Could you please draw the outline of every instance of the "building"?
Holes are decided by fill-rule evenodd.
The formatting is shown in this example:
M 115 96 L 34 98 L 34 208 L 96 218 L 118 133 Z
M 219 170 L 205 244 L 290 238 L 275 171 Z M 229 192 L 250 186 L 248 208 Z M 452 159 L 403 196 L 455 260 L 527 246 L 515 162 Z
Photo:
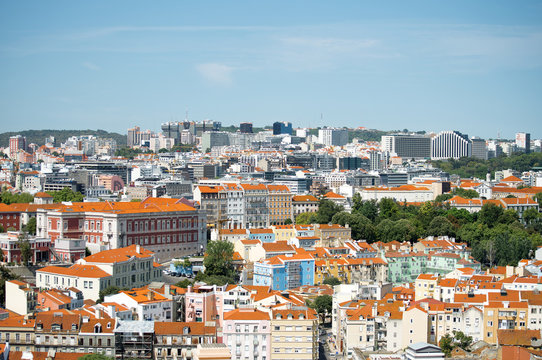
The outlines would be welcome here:
M 530 133 L 517 133 L 516 136 L 515 143 L 518 148 L 526 153 L 530 153 L 530 144 L 531 140 L 530 137 Z
M 110 249 L 115 249 L 131 245 L 140 245 L 156 253 L 157 262 L 201 252 L 206 245 L 206 218 L 203 212 L 185 204 L 180 199 L 158 198 L 148 198 L 140 202 L 93 202 L 62 204 L 56 204 L 53 208 L 37 210 L 37 237 L 50 238 L 53 242 L 58 238 L 80 239 L 85 241 L 86 245 L 92 253 Z
M 59 238 L 56 239 L 52 250 L 53 256 L 55 256 L 58 261 L 73 263 L 80 259 L 85 257 L 86 253 L 86 244 L 84 240 L 78 239 L 71 239 Z
M 445 359 L 445 355 L 439 347 L 435 345 L 423 342 L 419 342 L 408 346 L 405 351 L 404 360 L 441 360 Z
M 269 223 L 273 225 L 284 225 L 287 220 L 292 220 L 292 194 L 287 186 L 283 185 L 268 185 L 267 187 L 269 196 L 268 199 Z
M 14 312 L 20 315 L 26 315 L 32 313 L 36 309 L 38 297 L 37 288 L 28 283 L 17 280 L 5 281 L 5 305 L 7 310 Z
M 473 137 L 472 139 L 471 137 L 472 149 L 472 156 L 479 159 L 486 160 L 488 159 L 488 149 L 486 145 L 486 141 L 483 139 L 477 137 Z
M 108 356 L 115 356 L 115 336 L 114 331 L 116 327 L 117 320 L 113 318 L 103 318 L 83 317 L 80 328 L 80 331 L 78 335 L 78 353 L 96 353 Z
M 312 195 L 294 195 L 291 200 L 292 206 L 292 215 L 294 219 L 301 213 L 310 212 L 317 212 L 319 205 L 319 200 Z
M 211 131 L 207 131 L 202 134 L 202 138 L 201 142 L 202 146 L 202 151 L 205 152 L 211 151 L 213 147 L 227 146 L 230 145 L 229 137 L 229 133 L 225 132 Z
M 0 250 L 3 254 L 4 262 L 22 263 L 23 259 L 21 251 L 19 237 L 21 233 L 13 231 L 10 231 L 6 233 L 0 233 Z M 51 245 L 51 240 L 47 238 L 26 236 L 30 246 L 30 257 L 28 260 L 29 263 L 35 264 L 49 260 L 49 256 Z
M 324 129 L 319 129 L 318 134 L 319 142 L 327 146 L 343 146 L 347 144 L 349 139 L 347 138 L 349 137 L 348 133 L 348 129 L 342 128 L 344 129 L 334 128 L 322 128 Z
M 409 159 L 426 159 L 431 157 L 431 138 L 427 136 L 419 135 L 396 134 L 394 135 L 390 135 L 382 136 L 381 143 L 381 151 L 386 152 L 393 153 L 402 158 Z
M 36 285 L 41 288 L 67 289 L 73 287 L 82 291 L 85 299 L 98 300 L 100 291 L 110 286 L 115 286 L 121 288 L 129 288 L 140 287 L 161 279 L 163 273 L 154 261 L 154 253 L 137 245 L 132 245 L 125 248 L 103 251 L 79 260 L 72 267 L 47 266 L 36 271 Z
M 305 285 L 314 285 L 315 260 L 310 254 L 296 254 L 294 255 L 280 255 L 254 263 L 254 273 L 253 277 L 254 285 L 263 286 L 268 286 L 275 290 L 283 290 L 296 288 Z
M 249 122 L 242 122 L 244 123 L 240 123 L 240 132 L 243 133 L 253 133 L 253 124 Z
M 140 289 L 125 290 L 121 291 L 117 294 L 105 296 L 104 302 L 116 303 L 125 306 L 131 309 L 135 315 L 135 320 L 156 321 L 172 322 L 174 320 L 172 310 L 173 312 L 173 299 L 170 299 L 148 288 L 138 288 Z
M 11 136 L 9 140 L 9 156 L 11 159 L 15 159 L 19 151 L 19 150 L 26 151 L 27 146 L 26 141 L 26 137 L 19 135 L 15 135 L 17 136 Z
M 271 351 L 271 328 L 270 315 L 266 312 L 250 308 L 240 308 L 224 313 L 223 342 L 230 348 L 232 355 L 232 359 L 242 358 L 257 359 L 270 359 Z
M 295 306 L 290 303 L 288 303 L 271 310 L 271 359 L 282 359 L 287 360 L 292 359 L 300 359 L 315 360 L 319 358 L 318 345 L 318 317 L 315 311 L 305 306 Z
M 451 158 L 458 159 L 461 157 L 472 157 L 472 143 L 468 136 L 456 131 L 442 131 L 431 139 L 431 160 L 447 159 Z
M 119 319 L 117 328 L 114 329 L 115 343 L 115 355 L 116 359 L 122 359 L 126 358 L 135 359 L 153 359 L 154 353 L 154 340 L 155 334 L 154 326 L 155 322 L 151 321 L 120 321 Z
M 277 122 L 273 123 L 273 135 L 278 135 L 285 134 L 292 135 L 292 124 L 289 122 Z
M 156 359 L 170 360 L 187 358 L 195 351 L 198 346 L 207 345 L 216 343 L 216 327 L 212 326 L 206 326 L 202 323 L 170 322 L 155 322 L 154 327 L 155 334 L 154 355 Z

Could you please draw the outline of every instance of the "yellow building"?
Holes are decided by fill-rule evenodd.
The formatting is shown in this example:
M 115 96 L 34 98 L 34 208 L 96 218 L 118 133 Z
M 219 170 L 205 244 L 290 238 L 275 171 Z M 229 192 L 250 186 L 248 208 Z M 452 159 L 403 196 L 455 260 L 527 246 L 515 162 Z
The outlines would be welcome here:
M 268 194 L 269 224 L 273 225 L 276 224 L 280 225 L 284 225 L 287 219 L 292 220 L 292 195 L 289 188 L 284 185 L 268 185 Z
M 415 301 L 417 301 L 428 298 L 434 298 L 434 293 L 438 283 L 439 279 L 438 275 L 428 274 L 420 274 L 415 281 Z
M 344 227 L 338 224 L 315 224 L 314 236 L 320 237 L 320 244 L 317 244 L 317 246 L 340 246 L 346 240 L 351 240 L 351 230 L 348 226 Z
M 270 227 L 275 235 L 275 241 L 288 241 L 296 236 L 296 231 L 294 225 L 273 225 Z
M 522 330 L 527 329 L 528 319 L 528 302 L 513 301 L 509 302 L 503 301 L 498 301 L 496 302 L 489 302 L 489 304 L 484 307 L 484 315 L 483 319 L 484 323 L 484 341 L 490 344 L 497 344 L 497 332 L 499 329 L 514 330 Z
M 315 360 L 319 358 L 318 345 L 318 317 L 314 310 L 307 307 L 293 306 L 290 302 L 276 309 L 272 309 L 271 324 L 271 359 L 284 359 L 293 360 L 298 359 Z

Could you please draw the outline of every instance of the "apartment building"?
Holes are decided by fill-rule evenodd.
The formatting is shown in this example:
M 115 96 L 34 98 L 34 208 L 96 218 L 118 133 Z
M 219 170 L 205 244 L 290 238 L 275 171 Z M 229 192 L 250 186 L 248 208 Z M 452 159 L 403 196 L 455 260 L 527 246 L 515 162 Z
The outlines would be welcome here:
M 271 323 L 269 313 L 251 308 L 240 308 L 224 313 L 223 342 L 230 348 L 232 355 L 232 359 L 245 358 L 263 360 L 269 360 L 271 352 Z
M 156 253 L 156 259 L 161 262 L 177 257 L 193 254 L 201 251 L 206 246 L 206 218 L 203 212 L 187 205 L 177 199 L 155 198 L 148 198 L 141 202 L 111 202 L 59 204 L 55 209 L 37 209 L 37 231 L 38 237 L 51 238 L 53 242 L 58 238 L 84 239 L 89 249 L 94 253 L 108 249 L 115 249 L 137 244 L 143 246 Z
M 287 186 L 283 185 L 268 185 L 267 187 L 269 195 L 268 201 L 269 215 L 269 224 L 276 225 L 284 225 L 287 220 L 292 220 L 292 194 Z
M 305 306 L 295 306 L 290 303 L 271 310 L 271 359 L 280 359 L 289 360 L 300 359 L 315 360 L 319 358 L 318 345 L 318 317 L 315 311 Z

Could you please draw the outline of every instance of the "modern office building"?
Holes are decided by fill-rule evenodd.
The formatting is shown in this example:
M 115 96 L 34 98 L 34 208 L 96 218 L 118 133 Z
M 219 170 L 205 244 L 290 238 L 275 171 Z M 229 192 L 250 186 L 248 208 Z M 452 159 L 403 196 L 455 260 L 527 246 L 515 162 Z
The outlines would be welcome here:
M 216 146 L 226 146 L 230 145 L 228 133 L 224 132 L 211 131 L 203 132 L 202 139 L 202 151 L 206 152 Z
M 526 153 L 530 153 L 530 133 L 517 133 L 515 142 L 517 147 L 522 151 Z
M 488 159 L 488 149 L 486 145 L 486 141 L 483 139 L 477 137 L 473 137 L 472 139 L 471 137 L 472 147 L 472 156 L 479 159 L 486 160 Z
M 431 159 L 435 160 L 444 159 L 458 159 L 462 157 L 472 157 L 472 143 L 469 139 L 468 136 L 457 131 L 443 131 L 432 138 L 431 145 Z
M 327 146 L 345 146 L 348 142 L 348 129 L 328 128 L 324 128 L 319 130 L 319 142 Z
M 410 159 L 420 159 L 429 158 L 431 155 L 431 138 L 423 135 L 416 135 L 399 134 L 393 135 L 382 136 L 381 147 L 382 151 L 393 153 L 400 157 Z
M 14 158 L 19 150 L 26 150 L 26 137 L 19 135 L 14 136 L 10 137 L 9 146 L 10 144 L 9 151 L 10 158 Z
M 289 122 L 277 122 L 273 123 L 273 135 L 277 135 L 284 134 L 292 135 L 292 124 Z
M 244 123 L 240 123 L 240 132 L 243 133 L 253 133 L 253 124 L 249 122 L 242 122 Z

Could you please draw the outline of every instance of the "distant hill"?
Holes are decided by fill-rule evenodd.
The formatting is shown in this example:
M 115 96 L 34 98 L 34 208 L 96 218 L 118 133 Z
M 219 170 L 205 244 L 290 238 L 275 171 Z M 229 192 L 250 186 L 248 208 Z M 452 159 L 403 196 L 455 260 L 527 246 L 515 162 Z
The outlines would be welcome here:
M 116 140 L 118 146 L 126 146 L 126 135 L 121 134 L 98 129 L 98 130 L 89 130 L 28 130 L 16 132 L 8 132 L 0 133 L 0 147 L 5 147 L 9 146 L 9 139 L 11 136 L 20 135 L 25 136 L 27 140 L 27 144 L 34 143 L 40 146 L 45 144 L 45 137 L 54 136 L 57 142 L 57 146 L 66 141 L 70 136 L 93 135 L 104 138 L 112 138 Z

